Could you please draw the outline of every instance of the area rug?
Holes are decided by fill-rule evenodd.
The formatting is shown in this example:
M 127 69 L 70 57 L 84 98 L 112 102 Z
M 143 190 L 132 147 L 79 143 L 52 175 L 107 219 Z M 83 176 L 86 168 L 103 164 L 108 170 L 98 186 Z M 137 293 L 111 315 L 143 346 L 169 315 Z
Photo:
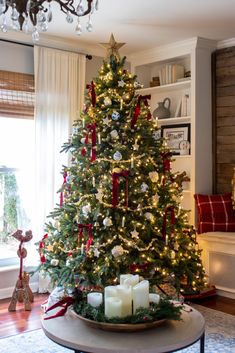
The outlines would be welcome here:
M 193 307 L 202 313 L 205 318 L 206 324 L 206 334 L 205 353 L 235 353 L 235 316 L 227 314 L 197 305 L 193 305 Z M 0 342 L 0 352 L 4 353 L 71 353 L 72 351 L 57 345 L 47 338 L 41 329 L 1 339 Z M 181 353 L 199 353 L 199 341 L 190 347 L 177 352 Z

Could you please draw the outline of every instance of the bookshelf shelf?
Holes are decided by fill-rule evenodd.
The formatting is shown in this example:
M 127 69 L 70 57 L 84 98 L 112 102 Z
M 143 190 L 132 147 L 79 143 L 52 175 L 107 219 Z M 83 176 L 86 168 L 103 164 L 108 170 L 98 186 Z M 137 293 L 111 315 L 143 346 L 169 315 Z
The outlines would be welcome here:
M 176 124 L 180 123 L 189 122 L 191 121 L 191 116 L 186 116 L 182 117 L 175 117 L 164 119 L 158 119 L 158 122 L 159 126 L 163 124 Z
M 163 85 L 161 86 L 149 87 L 145 87 L 141 89 L 137 90 L 137 93 L 144 95 L 145 94 L 149 94 L 173 91 L 173 90 L 186 89 L 190 88 L 191 82 L 191 80 L 187 80 L 187 81 L 178 82 L 170 84 Z

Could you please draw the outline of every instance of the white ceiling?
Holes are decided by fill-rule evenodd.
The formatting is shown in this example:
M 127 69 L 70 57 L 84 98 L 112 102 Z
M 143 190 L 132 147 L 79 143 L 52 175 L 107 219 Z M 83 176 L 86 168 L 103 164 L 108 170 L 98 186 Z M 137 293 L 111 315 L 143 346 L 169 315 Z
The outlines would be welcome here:
M 41 36 L 41 40 L 45 39 L 55 41 L 53 42 L 65 41 L 74 45 L 77 49 L 86 50 L 91 46 L 91 53 L 104 53 L 104 49 L 100 48 L 98 43 L 109 41 L 110 35 L 112 32 L 117 42 L 124 42 L 127 44 L 120 49 L 120 53 L 124 55 L 152 48 L 160 45 L 174 42 L 198 36 L 219 41 L 229 39 L 235 37 L 235 0 L 124 0 L 100 0 L 99 9 L 93 16 L 93 23 L 94 29 L 92 33 L 85 32 L 78 38 L 74 32 L 76 21 L 72 24 L 68 24 L 65 19 L 65 15 L 61 13 L 57 5 L 53 3 L 54 13 L 53 21 L 49 26 L 47 34 Z M 15 31 L 7 34 L 0 33 L 1 38 L 19 39 L 18 35 Z M 22 40 L 30 42 L 32 38 L 22 35 Z M 82 22 L 85 28 L 85 18 L 82 18 Z

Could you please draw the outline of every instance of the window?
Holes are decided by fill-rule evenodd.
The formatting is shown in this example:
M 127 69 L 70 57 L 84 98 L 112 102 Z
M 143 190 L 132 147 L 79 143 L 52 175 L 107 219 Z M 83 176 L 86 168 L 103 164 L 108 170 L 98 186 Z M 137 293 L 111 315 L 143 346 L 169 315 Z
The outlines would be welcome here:
M 32 227 L 33 212 L 34 180 L 34 122 L 33 118 L 34 106 L 33 76 L 31 75 L 0 71 L 0 266 L 11 265 L 18 262 L 17 251 L 19 243 L 10 234 L 17 229 L 27 230 Z

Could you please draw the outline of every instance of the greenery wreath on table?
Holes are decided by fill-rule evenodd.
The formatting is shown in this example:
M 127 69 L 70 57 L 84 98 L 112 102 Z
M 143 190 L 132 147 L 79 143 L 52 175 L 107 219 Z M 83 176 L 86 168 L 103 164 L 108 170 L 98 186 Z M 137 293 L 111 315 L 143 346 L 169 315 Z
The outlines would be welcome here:
M 87 303 L 86 297 L 88 293 L 79 291 L 75 296 L 75 300 L 73 304 L 73 308 L 76 313 L 84 318 L 98 322 L 103 322 L 117 324 L 130 324 L 151 323 L 160 320 L 164 319 L 171 320 L 181 320 L 181 311 L 184 307 L 179 303 L 176 304 L 170 300 L 166 298 L 161 298 L 158 304 L 154 303 L 150 303 L 149 308 L 141 308 L 137 309 L 135 314 L 129 315 L 125 317 L 119 317 L 107 318 L 104 313 L 104 303 L 97 307 L 94 307 Z

